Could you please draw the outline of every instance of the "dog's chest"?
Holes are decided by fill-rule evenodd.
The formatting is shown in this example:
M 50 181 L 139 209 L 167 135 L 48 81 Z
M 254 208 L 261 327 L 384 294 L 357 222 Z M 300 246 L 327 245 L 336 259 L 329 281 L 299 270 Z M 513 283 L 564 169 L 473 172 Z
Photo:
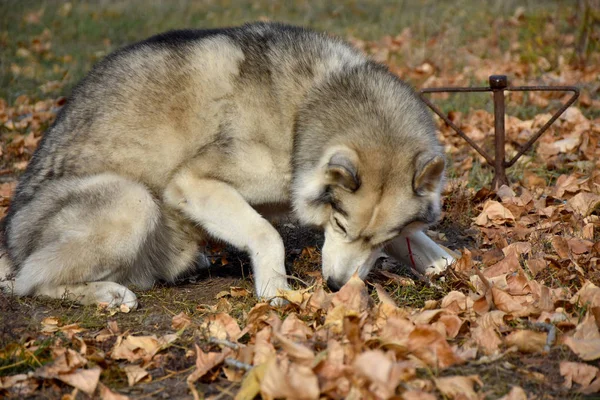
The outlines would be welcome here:
M 291 154 L 286 148 L 282 148 L 274 143 L 269 143 L 253 141 L 241 141 L 233 146 L 234 151 L 229 158 L 229 166 L 226 172 L 226 179 L 234 184 L 238 191 L 252 204 L 287 202 L 289 197 L 289 189 L 291 181 Z

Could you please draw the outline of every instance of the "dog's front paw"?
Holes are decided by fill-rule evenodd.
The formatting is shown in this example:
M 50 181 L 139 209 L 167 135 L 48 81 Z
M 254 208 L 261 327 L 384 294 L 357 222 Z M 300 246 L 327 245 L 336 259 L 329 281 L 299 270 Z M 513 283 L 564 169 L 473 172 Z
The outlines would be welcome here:
M 272 306 L 279 307 L 288 304 L 286 300 L 280 297 L 281 291 L 291 290 L 285 277 L 276 277 L 271 279 L 265 284 L 259 284 L 258 280 L 256 283 L 256 292 L 259 299 L 268 301 Z
M 449 265 L 451 265 L 455 260 L 451 255 L 447 254 L 439 258 L 424 269 L 424 274 L 428 276 L 441 273 L 445 271 Z

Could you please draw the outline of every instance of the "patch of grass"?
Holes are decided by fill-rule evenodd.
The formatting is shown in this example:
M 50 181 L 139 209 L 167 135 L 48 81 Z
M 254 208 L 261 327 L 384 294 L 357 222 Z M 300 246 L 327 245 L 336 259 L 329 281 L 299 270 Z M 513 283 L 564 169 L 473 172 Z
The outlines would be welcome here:
M 416 2 L 395 2 L 387 0 L 378 0 L 367 3 L 355 0 L 344 0 L 333 3 L 307 2 L 274 2 L 270 0 L 244 0 L 233 2 L 229 0 L 189 2 L 185 1 L 133 0 L 126 2 L 112 2 L 75 1 L 68 3 L 55 0 L 35 1 L 13 1 L 3 2 L 0 17 L 0 96 L 11 103 L 21 94 L 44 96 L 39 87 L 49 81 L 62 81 L 64 85 L 55 93 L 64 95 L 100 58 L 117 48 L 166 30 L 188 28 L 209 28 L 238 25 L 252 21 L 267 19 L 307 26 L 344 36 L 353 36 L 365 40 L 377 40 L 386 35 L 396 35 L 406 28 L 410 28 L 415 45 L 411 53 L 411 60 L 402 60 L 416 63 L 430 59 L 446 58 L 448 49 L 461 46 L 494 33 L 490 29 L 492 21 L 499 16 L 508 18 L 524 3 L 514 0 L 483 4 L 469 0 L 460 0 L 452 3 L 427 0 Z M 543 6 L 533 1 L 526 2 L 527 16 L 531 15 L 532 21 L 540 21 L 553 16 L 558 19 L 570 14 L 570 8 L 557 0 L 543 2 Z M 544 25 L 536 22 L 519 27 L 526 42 L 543 33 Z M 34 37 L 51 42 L 51 49 L 26 54 L 18 49 L 29 48 Z
M 22 344 L 17 342 L 11 343 L 2 349 L 0 349 L 0 376 L 6 376 L 29 372 L 53 360 L 51 349 L 53 342 L 53 338 L 47 338 L 40 341 L 36 341 L 35 345 L 26 347 Z

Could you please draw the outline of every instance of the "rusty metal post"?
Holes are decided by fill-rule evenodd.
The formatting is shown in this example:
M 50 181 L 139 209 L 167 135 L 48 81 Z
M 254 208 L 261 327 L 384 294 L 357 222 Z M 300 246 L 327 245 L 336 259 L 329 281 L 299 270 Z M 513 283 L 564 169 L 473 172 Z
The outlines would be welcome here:
M 494 111 L 495 137 L 495 153 L 494 164 L 495 174 L 492 183 L 492 188 L 496 190 L 503 185 L 508 185 L 508 179 L 506 175 L 505 164 L 505 100 L 504 91 L 508 85 L 507 75 L 493 75 L 489 77 L 490 87 L 493 93 Z

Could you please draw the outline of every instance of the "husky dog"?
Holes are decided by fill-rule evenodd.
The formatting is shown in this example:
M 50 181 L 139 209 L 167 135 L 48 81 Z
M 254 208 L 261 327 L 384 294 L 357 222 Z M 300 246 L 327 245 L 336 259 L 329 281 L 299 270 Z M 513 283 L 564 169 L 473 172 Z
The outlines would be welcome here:
M 323 276 L 331 288 L 339 288 L 355 273 L 364 279 L 383 248 L 399 260 L 411 260 L 422 272 L 443 269 L 453 258 L 420 231 L 437 220 L 440 213 L 440 188 L 445 159 L 429 112 L 407 84 L 339 39 L 297 27 L 271 23 L 256 23 L 228 29 L 171 31 L 116 51 L 97 64 L 77 87 L 40 144 L 19 183 L 6 218 L 4 230 L 7 253 L 0 261 L 0 277 L 12 275 L 13 280 L 3 282 L 17 295 L 65 296 L 82 303 L 138 306 L 135 294 L 126 287 L 149 288 L 158 280 L 173 281 L 201 261 L 200 239 L 207 236 L 230 244 L 250 253 L 257 296 L 275 299 L 279 289 L 287 289 L 283 241 L 272 225 L 256 210 L 289 204 L 300 222 L 324 229 Z

